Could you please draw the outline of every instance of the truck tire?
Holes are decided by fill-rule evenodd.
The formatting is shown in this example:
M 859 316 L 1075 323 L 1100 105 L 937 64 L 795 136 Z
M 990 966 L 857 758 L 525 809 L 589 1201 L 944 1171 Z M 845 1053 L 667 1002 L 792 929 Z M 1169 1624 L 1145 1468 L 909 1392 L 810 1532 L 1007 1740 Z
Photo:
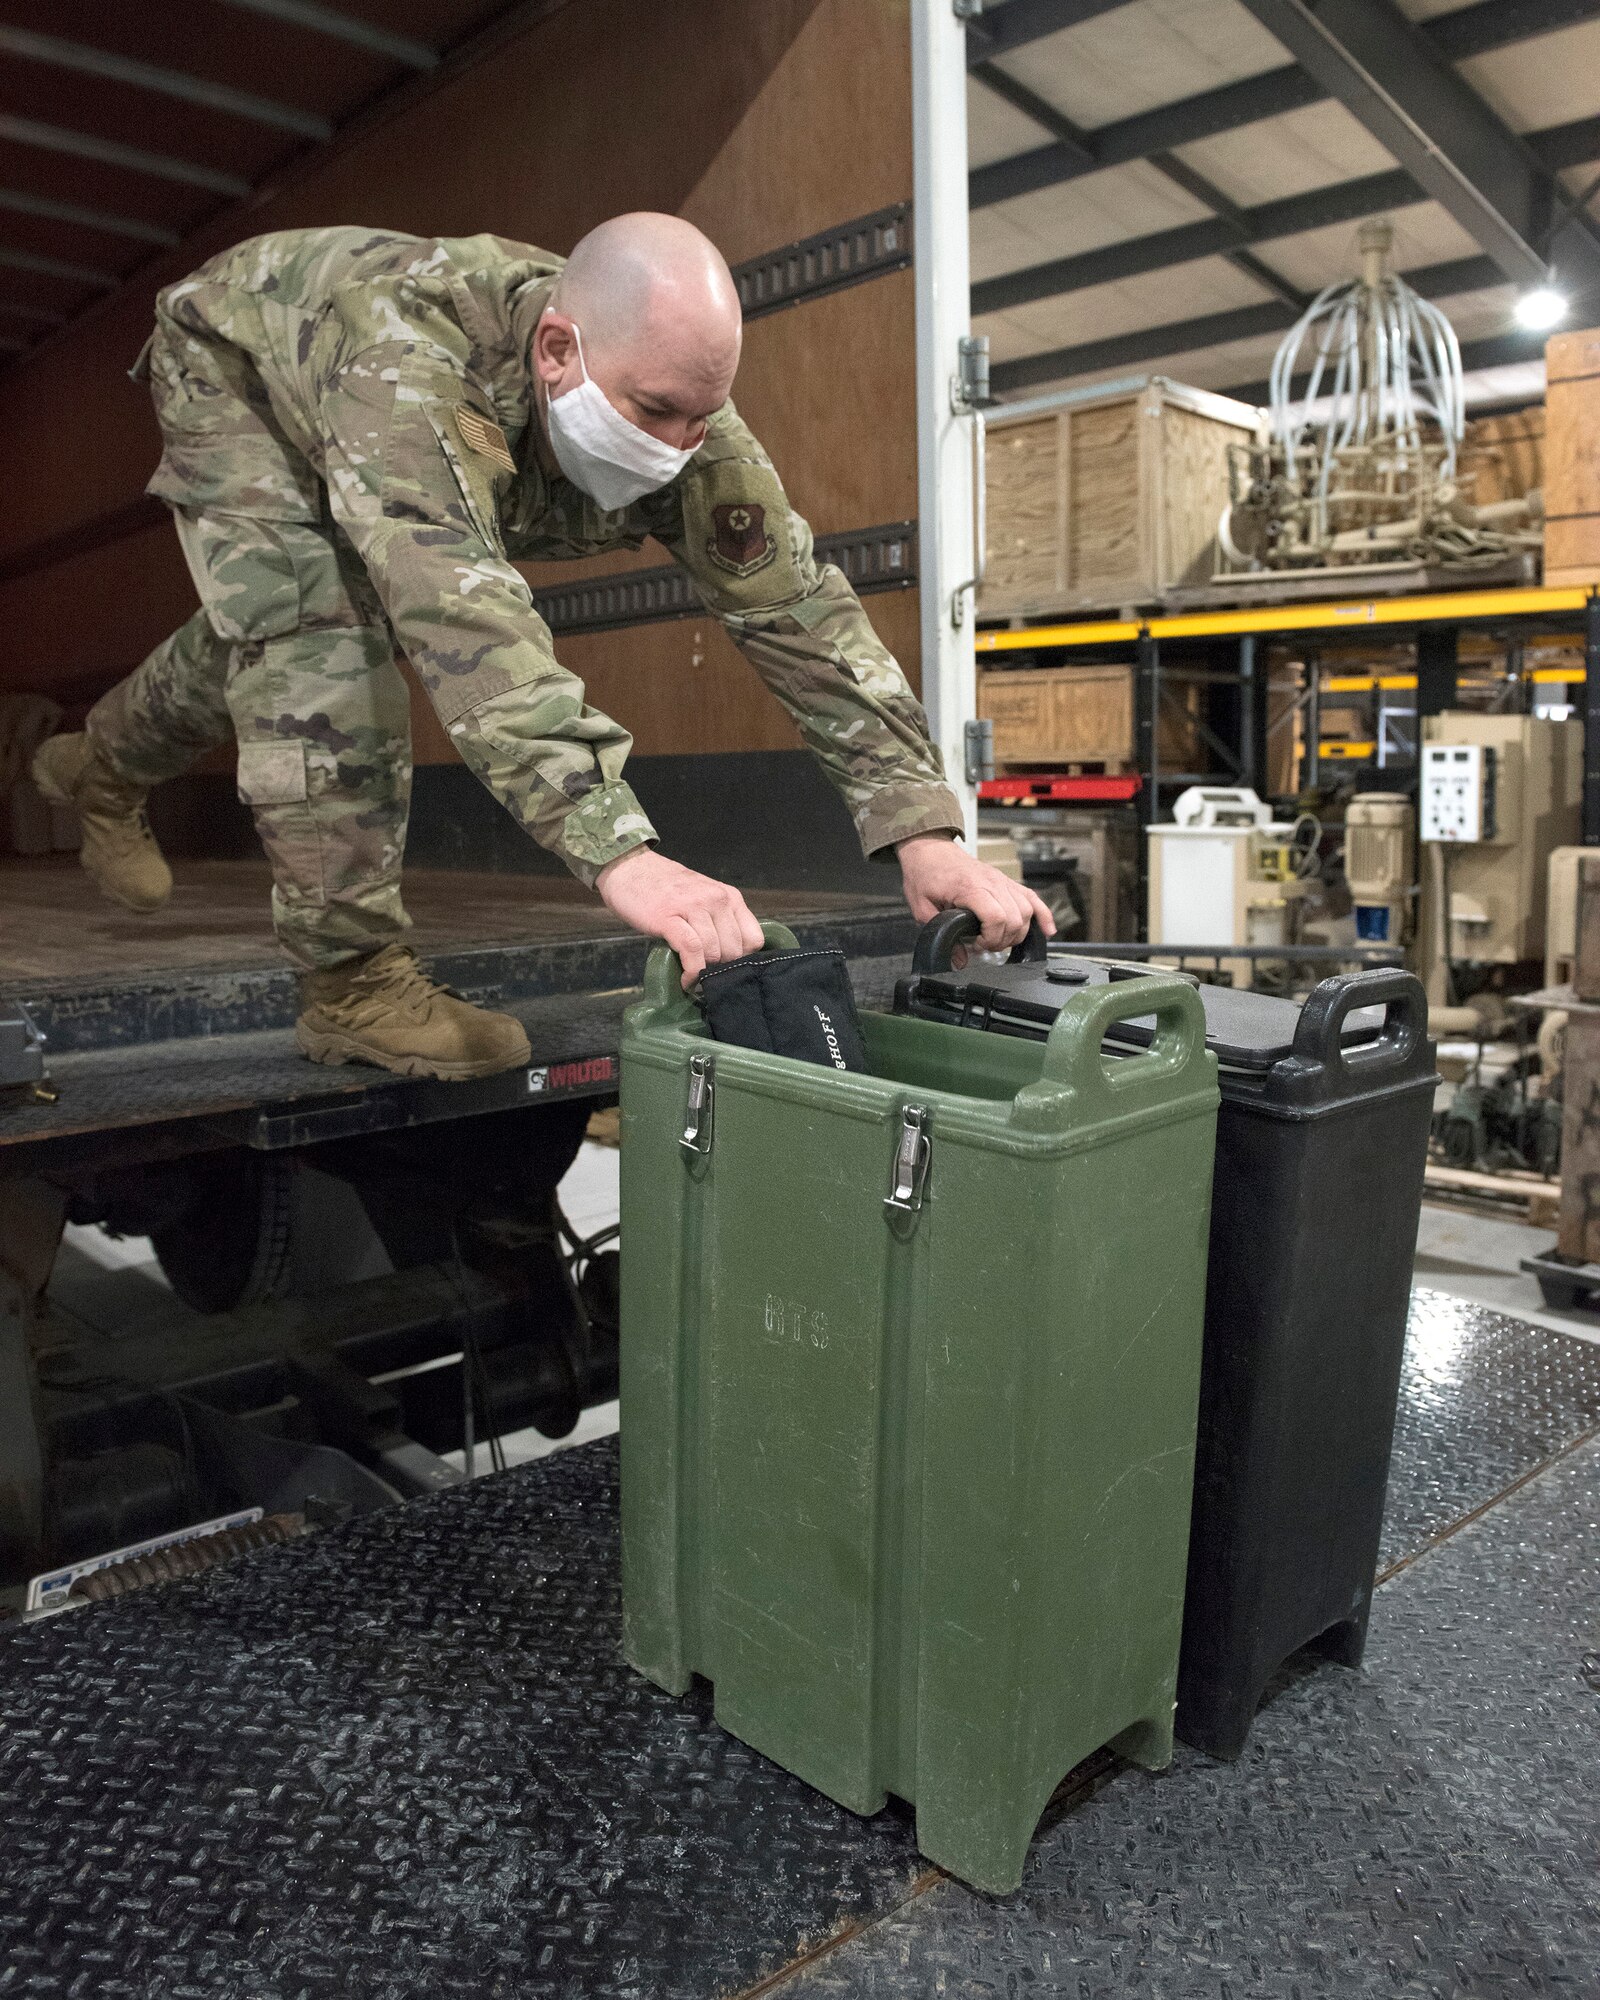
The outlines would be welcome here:
M 224 1312 L 280 1296 L 291 1266 L 293 1195 L 296 1165 L 293 1155 L 242 1151 L 207 1157 L 204 1166 L 204 1183 L 196 1201 L 181 1217 L 153 1234 L 152 1242 L 163 1271 L 176 1295 L 194 1310 L 208 1314 Z

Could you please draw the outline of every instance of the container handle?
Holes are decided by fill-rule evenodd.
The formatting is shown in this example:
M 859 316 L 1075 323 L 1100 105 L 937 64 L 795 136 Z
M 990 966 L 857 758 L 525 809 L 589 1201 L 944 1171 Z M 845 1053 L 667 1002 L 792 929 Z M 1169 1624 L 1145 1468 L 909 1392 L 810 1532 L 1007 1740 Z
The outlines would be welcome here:
M 1292 1057 L 1297 1067 L 1364 1074 L 1408 1067 L 1427 1038 L 1428 1004 L 1424 987 L 1415 975 L 1397 967 L 1384 967 L 1331 977 L 1318 984 L 1301 1010 L 1292 1047 Z M 1386 1010 L 1377 1041 L 1346 1050 L 1342 1039 L 1345 1022 L 1352 1011 L 1382 1004 Z
M 981 933 L 981 921 L 973 911 L 957 906 L 939 912 L 924 925 L 915 943 L 912 963 L 914 973 L 947 973 L 953 969 L 953 955 L 957 948 L 972 943 Z M 1011 951 L 1007 962 L 1041 964 L 1047 961 L 1047 943 L 1036 918 L 1031 920 L 1024 940 Z
M 1061 1008 L 1046 1040 L 1041 1080 L 1020 1090 L 1013 1104 L 1013 1121 L 1037 1129 L 1057 1129 L 1081 1116 L 1085 1105 L 1132 1110 L 1167 1097 L 1176 1081 L 1198 1066 L 1213 1063 L 1206 1050 L 1206 1019 L 1197 988 L 1183 977 L 1155 975 L 1146 978 L 1091 987 L 1075 993 Z M 1118 1022 L 1154 1014 L 1157 1028 L 1149 1050 L 1107 1061 L 1102 1048 L 1108 1031 Z
M 682 989 L 682 965 L 678 954 L 663 943 L 657 943 L 649 953 L 643 983 L 644 1001 L 661 1020 L 662 1026 L 698 1022 L 701 1018 L 698 1007 Z M 762 920 L 763 950 L 790 950 L 798 948 L 798 939 L 788 927 L 778 922 Z

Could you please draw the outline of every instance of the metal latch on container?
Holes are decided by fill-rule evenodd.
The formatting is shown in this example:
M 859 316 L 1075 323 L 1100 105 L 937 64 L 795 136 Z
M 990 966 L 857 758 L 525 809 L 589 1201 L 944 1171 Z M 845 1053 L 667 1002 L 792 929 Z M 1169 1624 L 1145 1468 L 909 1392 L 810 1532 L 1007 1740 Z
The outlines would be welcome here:
M 709 1153 L 712 1144 L 713 1078 L 712 1057 L 705 1055 L 696 1055 L 690 1058 L 684 1126 L 679 1143 L 685 1150 L 702 1155 Z
M 885 1206 L 893 1211 L 916 1214 L 921 1211 L 931 1154 L 931 1141 L 927 1131 L 928 1113 L 924 1107 L 909 1105 L 903 1108 L 900 1134 L 891 1170 L 891 1190 L 885 1199 Z

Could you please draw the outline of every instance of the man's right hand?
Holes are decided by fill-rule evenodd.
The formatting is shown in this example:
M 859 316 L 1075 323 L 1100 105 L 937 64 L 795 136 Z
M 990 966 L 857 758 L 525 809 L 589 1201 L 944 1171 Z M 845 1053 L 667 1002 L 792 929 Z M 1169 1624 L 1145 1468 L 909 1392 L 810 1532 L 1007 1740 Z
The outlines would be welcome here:
M 761 948 L 764 941 L 760 926 L 736 888 L 688 869 L 646 846 L 635 849 L 604 866 L 594 884 L 606 906 L 634 929 L 663 940 L 679 955 L 683 966 L 683 986 L 688 989 L 708 964 L 734 959 Z

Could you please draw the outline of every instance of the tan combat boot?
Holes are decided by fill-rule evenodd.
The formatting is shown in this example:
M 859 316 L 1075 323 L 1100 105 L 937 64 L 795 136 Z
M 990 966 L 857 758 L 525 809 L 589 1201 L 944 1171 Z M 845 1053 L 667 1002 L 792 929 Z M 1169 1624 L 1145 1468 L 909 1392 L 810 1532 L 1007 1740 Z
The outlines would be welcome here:
M 77 810 L 82 826 L 81 863 L 105 896 L 133 911 L 147 913 L 164 905 L 170 897 L 174 879 L 150 829 L 144 810 L 146 789 L 118 775 L 84 733 L 52 736 L 36 751 L 30 774 L 47 801 Z
M 296 1026 L 296 1042 L 311 1060 L 335 1065 L 355 1060 L 407 1075 L 465 1081 L 529 1063 L 531 1049 L 520 1023 L 510 1016 L 481 1009 L 427 977 L 410 948 L 397 943 L 338 967 L 301 975 L 302 1012 Z

